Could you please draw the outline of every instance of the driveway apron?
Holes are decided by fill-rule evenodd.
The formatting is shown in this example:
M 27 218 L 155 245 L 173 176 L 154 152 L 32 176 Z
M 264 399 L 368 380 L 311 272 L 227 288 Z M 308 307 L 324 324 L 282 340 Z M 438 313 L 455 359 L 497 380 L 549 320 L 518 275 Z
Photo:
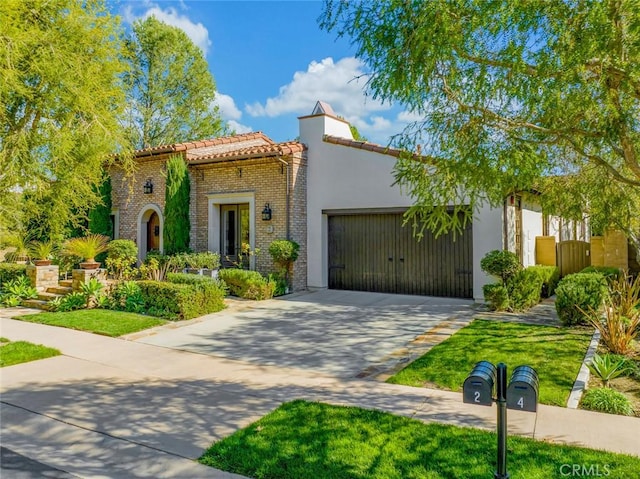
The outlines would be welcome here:
M 153 345 L 279 367 L 291 367 L 330 374 L 342 378 L 353 377 L 370 366 L 402 348 L 418 336 L 450 321 L 463 319 L 470 320 L 472 314 L 471 301 L 452 298 L 440 298 L 329 290 L 320 290 L 262 302 L 243 302 L 222 312 L 207 316 L 201 321 L 177 328 L 173 327 L 161 328 L 150 335 L 138 338 L 137 341 Z

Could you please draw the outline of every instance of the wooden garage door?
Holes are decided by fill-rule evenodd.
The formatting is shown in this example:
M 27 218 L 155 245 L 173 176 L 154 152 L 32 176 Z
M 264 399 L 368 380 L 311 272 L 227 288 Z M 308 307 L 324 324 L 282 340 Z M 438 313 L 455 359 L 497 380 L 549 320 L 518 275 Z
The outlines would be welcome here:
M 473 290 L 471 223 L 467 225 L 466 230 L 454 239 L 451 233 L 436 238 L 426 230 L 421 242 L 415 238 L 410 226 L 402 227 L 402 214 L 350 214 L 329 216 L 329 288 L 378 292 L 471 298 Z

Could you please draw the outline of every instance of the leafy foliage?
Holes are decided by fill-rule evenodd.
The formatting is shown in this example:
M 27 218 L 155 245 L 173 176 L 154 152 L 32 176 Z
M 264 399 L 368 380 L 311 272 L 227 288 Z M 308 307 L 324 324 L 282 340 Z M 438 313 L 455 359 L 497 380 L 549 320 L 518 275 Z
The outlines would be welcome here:
M 623 394 L 611 388 L 595 388 L 586 390 L 583 395 L 580 403 L 582 408 L 601 412 L 628 416 L 632 416 L 634 413 L 630 400 Z
M 29 245 L 29 249 L 30 257 L 37 259 L 44 260 L 50 259 L 55 251 L 55 247 L 52 241 L 50 240 L 48 241 L 34 241 Z
M 585 212 L 599 222 L 621 226 L 640 244 L 640 217 L 636 211 L 640 200 L 640 76 L 640 10 L 635 0 L 593 2 L 585 9 L 581 3 L 568 3 L 560 0 L 533 2 L 526 0 L 475 2 L 382 0 L 374 2 L 326 1 L 320 27 L 349 38 L 370 72 L 367 84 L 370 95 L 379 101 L 398 102 L 421 119 L 408 126 L 393 142 L 410 153 L 422 145 L 422 156 L 406 154 L 396 162 L 395 181 L 415 199 L 409 215 L 424 215 L 427 226 L 435 231 L 455 227 L 453 220 L 441 213 L 448 206 L 469 204 L 474 212 L 484 204 L 501 207 L 506 193 L 535 187 L 542 192 L 543 209 L 577 219 Z
M 22 264 L 6 263 L 2 262 L 0 265 L 0 288 L 2 288 L 5 283 L 18 279 L 20 277 L 26 277 L 26 265 Z
M 621 310 L 614 305 L 610 297 L 605 300 L 604 318 L 601 318 L 599 312 L 593 309 L 589 310 L 588 318 L 591 324 L 599 330 L 602 342 L 612 353 L 624 355 L 630 353 L 633 349 L 632 345 L 633 341 L 640 333 L 640 314 L 635 314 L 630 318 L 623 315 Z
M 138 249 L 136 243 L 131 240 L 122 239 L 112 240 L 109 244 L 109 249 L 105 264 L 109 272 L 114 278 L 119 280 L 124 279 L 131 279 L 135 273 L 134 265 L 137 263 Z
M 103 179 L 98 188 L 99 203 L 94 206 L 89 212 L 88 221 L 89 230 L 91 233 L 98 234 L 111 238 L 114 236 L 113 225 L 111 221 L 112 199 L 112 187 L 110 175 L 104 175 Z
M 186 162 L 179 156 L 172 156 L 167 161 L 165 204 L 165 219 L 163 232 L 165 253 L 170 255 L 177 253 L 185 252 L 189 250 L 190 230 L 191 225 L 189 215 L 190 193 L 190 183 Z
M 509 278 L 516 274 L 518 271 L 522 269 L 518 256 L 514 253 L 504 250 L 493 250 L 485 255 L 481 260 L 480 264 L 482 271 L 490 275 L 495 276 L 501 279 L 503 283 L 507 282 Z
M 126 58 L 130 66 L 124 78 L 127 101 L 130 107 L 129 115 L 125 123 L 131 143 L 137 148 L 163 145 L 203 138 L 218 137 L 224 130 L 218 107 L 212 107 L 215 96 L 216 87 L 203 53 L 180 28 L 168 25 L 153 16 L 134 22 L 132 35 L 126 39 Z
M 179 255 L 165 255 L 155 252 L 150 252 L 143 263 L 140 267 L 140 274 L 145 278 L 156 281 L 163 281 L 169 272 L 176 272 L 183 267 L 183 263 Z
M 109 292 L 109 308 L 121 311 L 139 313 L 144 311 L 144 301 L 141 289 L 138 283 L 134 281 L 125 281 L 116 284 Z
M 276 287 L 276 283 L 265 278 L 258 272 L 254 271 L 232 268 L 228 269 L 223 269 L 219 271 L 219 276 L 225 283 L 228 286 L 230 294 L 242 298 L 256 300 L 262 300 L 272 298 Z
M 536 265 L 534 266 L 529 266 L 527 269 L 536 273 L 542 282 L 542 286 L 541 297 L 546 298 L 552 296 L 554 293 L 560 278 L 559 275 L 559 268 L 555 266 L 550 266 Z
M 602 274 L 606 278 L 608 282 L 612 282 L 614 280 L 618 279 L 622 274 L 620 269 L 615 267 L 597 266 L 589 266 L 580 271 L 582 273 L 597 273 Z
M 509 297 L 509 303 L 511 311 L 524 311 L 534 306 L 541 300 L 542 280 L 537 272 L 527 268 L 517 272 L 516 274 L 509 278 L 506 284 Z
M 212 270 L 220 268 L 220 255 L 217 253 L 206 251 L 208 252 L 188 253 L 184 253 L 177 255 L 179 260 L 184 267 L 195 269 L 208 269 Z
M 509 309 L 509 295 L 507 289 L 503 283 L 494 283 L 492 284 L 485 284 L 483 287 L 484 298 L 491 311 L 505 311 Z
M 607 294 L 607 286 L 605 278 L 600 273 L 576 273 L 565 276 L 560 282 L 556 290 L 556 299 L 555 306 L 560 319 L 564 325 L 569 326 L 579 324 L 588 324 L 587 312 L 590 311 L 598 312 L 602 310 L 603 302 Z
M 600 379 L 605 388 L 609 387 L 609 381 L 626 373 L 628 369 L 627 362 L 624 357 L 617 357 L 613 355 L 602 355 L 595 354 L 592 359 L 587 365 L 590 371 Z
M 86 216 L 88 209 L 99 201 L 96 188 L 102 180 L 102 167 L 114 159 L 106 154 L 130 150 L 119 121 L 124 113 L 125 98 L 120 79 L 127 67 L 121 56 L 122 31 L 117 19 L 109 13 L 103 0 L 82 1 L 10 0 L 0 2 L 0 40 L 2 80 L 0 88 L 0 168 L 0 217 L 14 214 L 7 209 L 15 206 L 12 196 L 3 194 L 18 188 L 33 198 L 34 215 L 46 220 L 45 229 L 52 235 L 61 234 L 72 219 Z M 129 172 L 132 167 L 132 160 L 122 153 L 120 160 L 122 166 Z
M 223 310 L 225 291 L 217 281 L 203 281 L 196 284 L 182 284 L 154 281 L 138 281 L 144 303 L 144 309 L 148 314 L 172 320 L 184 320 Z
M 279 269 L 279 274 L 283 277 L 288 285 L 293 264 L 298 258 L 300 246 L 297 242 L 284 239 L 273 241 L 269 246 L 269 252 L 272 257 L 275 264 Z
M 63 245 L 63 252 L 67 255 L 80 257 L 85 260 L 93 260 L 99 254 L 108 251 L 109 247 L 109 238 L 105 236 L 97 234 L 90 234 L 84 237 L 74 238 L 68 239 Z

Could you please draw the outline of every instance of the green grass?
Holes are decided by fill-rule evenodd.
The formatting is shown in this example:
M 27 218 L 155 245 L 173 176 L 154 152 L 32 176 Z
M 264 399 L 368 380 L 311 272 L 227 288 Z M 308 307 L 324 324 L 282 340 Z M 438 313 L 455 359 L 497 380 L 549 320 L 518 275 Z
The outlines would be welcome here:
M 517 365 L 528 364 L 538 371 L 540 383 L 539 402 L 552 405 L 565 406 L 569 395 L 582 363 L 592 335 L 591 331 L 586 329 L 562 328 L 495 321 L 476 320 L 471 323 L 387 380 L 387 382 L 420 387 L 430 383 L 440 387 L 459 392 L 466 377 L 478 361 L 487 360 L 495 364 L 503 361 L 508 367 L 508 375 Z
M 419 478 L 484 479 L 493 477 L 496 455 L 496 436 L 492 433 L 475 429 L 436 424 L 425 424 L 420 421 L 383 412 L 300 401 L 285 404 L 246 428 L 212 445 L 199 460 L 203 464 L 258 479 L 309 479 L 406 479 Z M 640 458 L 562 445 L 556 445 L 525 438 L 510 436 L 508 440 L 508 471 L 513 479 L 547 479 L 561 476 L 560 467 L 564 464 L 599 465 L 601 472 L 606 464 L 610 472 L 609 478 L 635 478 L 640 468 Z
M 11 342 L 5 338 L 0 338 L 0 367 L 4 367 L 22 363 L 56 356 L 61 354 L 59 350 L 41 345 L 38 345 L 24 341 L 19 341 Z
M 64 327 L 114 337 L 136 332 L 166 323 L 166 321 L 153 317 L 132 313 L 98 309 L 87 309 L 68 312 L 42 313 L 21 316 L 14 318 L 21 320 L 43 324 Z

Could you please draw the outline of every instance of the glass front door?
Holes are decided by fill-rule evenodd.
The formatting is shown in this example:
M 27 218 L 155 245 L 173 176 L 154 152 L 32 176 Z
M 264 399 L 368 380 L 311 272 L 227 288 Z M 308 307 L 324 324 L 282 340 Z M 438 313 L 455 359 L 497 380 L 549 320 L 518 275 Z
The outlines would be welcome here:
M 249 215 L 249 203 L 235 204 L 221 205 L 221 216 L 222 220 L 221 229 L 221 239 L 222 261 L 223 265 L 228 267 L 241 264 L 244 268 L 248 267 L 248 253 L 250 248 Z

